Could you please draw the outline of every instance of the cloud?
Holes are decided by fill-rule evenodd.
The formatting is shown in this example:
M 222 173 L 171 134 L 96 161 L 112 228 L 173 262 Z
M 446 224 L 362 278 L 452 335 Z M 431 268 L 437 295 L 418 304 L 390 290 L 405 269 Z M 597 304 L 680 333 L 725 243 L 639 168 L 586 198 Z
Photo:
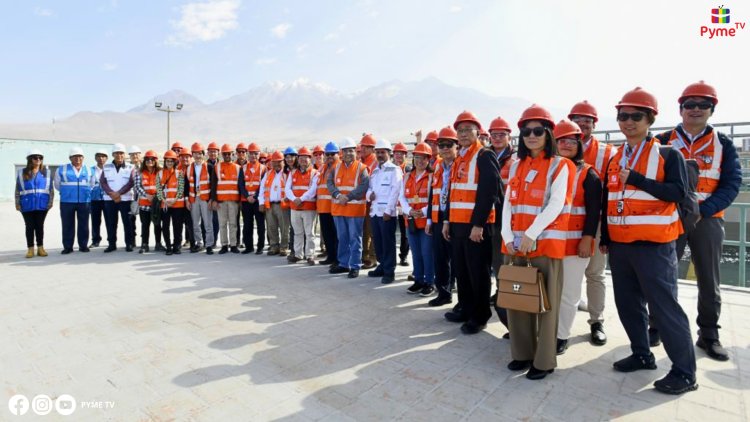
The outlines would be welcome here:
M 462 11 L 462 7 L 457 5 L 453 5 L 455 6 L 450 7 L 449 11 L 452 13 L 459 13 Z
M 269 65 L 273 64 L 277 62 L 277 59 L 275 58 L 260 58 L 255 61 L 255 63 L 258 65 Z
M 118 67 L 118 65 L 113 63 L 105 63 L 100 67 L 105 71 L 113 71 L 117 69 Z
M 50 17 L 54 15 L 54 11 L 50 9 L 37 7 L 34 10 L 34 14 L 38 16 L 45 17 Z
M 274 37 L 281 39 L 285 38 L 287 33 L 292 26 L 290 23 L 282 23 L 277 25 L 270 29 L 271 32 Z
M 336 49 L 336 54 L 341 54 L 345 52 L 346 50 L 347 49 L 343 47 Z
M 338 33 L 333 32 L 325 35 L 324 40 L 327 41 L 333 40 L 339 37 Z
M 204 42 L 216 40 L 224 37 L 226 33 L 238 27 L 238 18 L 237 14 L 240 4 L 240 0 L 213 0 L 207 2 L 186 4 L 180 7 L 181 17 L 179 21 L 170 21 L 171 25 L 178 32 L 169 36 L 166 41 L 168 45 L 182 45 L 200 41 Z

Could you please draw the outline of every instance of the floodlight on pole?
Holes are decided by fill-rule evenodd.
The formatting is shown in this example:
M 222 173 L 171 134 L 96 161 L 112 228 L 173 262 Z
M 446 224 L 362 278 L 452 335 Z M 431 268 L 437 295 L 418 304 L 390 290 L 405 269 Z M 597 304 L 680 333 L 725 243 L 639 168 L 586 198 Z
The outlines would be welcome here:
M 170 136 L 170 132 L 171 118 L 170 120 L 171 113 L 177 112 L 182 110 L 184 104 L 180 103 L 176 104 L 176 109 L 172 109 L 168 104 L 164 109 L 162 102 L 155 102 L 155 107 L 158 111 L 167 112 L 167 150 L 170 149 L 171 141 Z

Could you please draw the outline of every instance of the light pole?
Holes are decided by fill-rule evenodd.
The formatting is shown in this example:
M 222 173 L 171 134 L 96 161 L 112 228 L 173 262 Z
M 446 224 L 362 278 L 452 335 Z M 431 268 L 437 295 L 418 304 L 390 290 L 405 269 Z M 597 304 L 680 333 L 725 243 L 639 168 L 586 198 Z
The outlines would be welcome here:
M 171 109 L 169 105 L 166 105 L 166 108 L 161 107 L 163 106 L 162 102 L 155 102 L 155 107 L 158 111 L 167 112 L 167 150 L 171 149 L 170 148 L 170 117 L 171 113 L 181 111 L 184 105 L 180 103 L 176 104 L 176 109 Z

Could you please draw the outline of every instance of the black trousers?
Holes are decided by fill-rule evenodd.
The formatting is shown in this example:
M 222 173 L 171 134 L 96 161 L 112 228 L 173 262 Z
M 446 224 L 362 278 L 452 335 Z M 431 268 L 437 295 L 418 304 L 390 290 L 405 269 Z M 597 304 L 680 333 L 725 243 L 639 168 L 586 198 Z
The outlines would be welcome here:
M 433 261 L 434 267 L 435 283 L 435 287 L 440 298 L 452 298 L 451 292 L 456 283 L 456 278 L 455 271 L 452 264 L 452 252 L 451 243 L 443 238 L 440 224 L 432 224 L 432 231 L 433 251 L 434 257 Z
M 23 212 L 22 214 L 25 224 L 25 232 L 28 249 L 34 247 L 34 241 L 36 237 L 36 246 L 43 246 L 44 232 L 44 224 L 48 210 L 39 210 L 35 211 Z
M 153 224 L 154 230 L 155 240 L 155 244 L 160 244 L 162 240 L 162 233 L 161 224 L 155 223 L 152 222 L 152 215 L 151 211 L 140 210 L 139 213 L 141 224 L 141 244 L 144 246 L 148 246 L 150 237 L 150 228 Z
M 117 204 L 112 200 L 108 201 L 104 201 L 104 216 L 107 229 L 107 240 L 109 245 L 116 246 L 117 241 L 118 219 L 118 212 L 123 222 L 125 237 L 125 241 L 126 245 L 135 245 L 135 238 L 132 237 L 134 232 L 131 228 L 131 221 L 129 213 L 131 201 L 121 201 Z
M 68 203 L 60 202 L 60 210 L 62 229 L 62 241 L 64 249 L 72 250 L 74 245 L 76 234 L 77 234 L 79 249 L 88 247 L 89 233 L 89 225 L 90 203 Z
M 165 212 L 163 208 L 161 213 L 162 231 L 164 240 L 167 248 L 178 249 L 181 247 L 182 241 L 182 230 L 186 208 L 168 208 Z M 171 232 L 174 231 L 174 239 L 172 239 Z
M 101 232 L 101 226 L 102 218 L 104 210 L 104 205 L 105 201 L 101 200 L 91 200 L 91 239 L 93 243 L 100 243 L 102 239 Z
M 191 212 L 187 208 L 183 208 L 183 223 L 182 228 L 184 226 L 185 233 L 184 238 L 189 242 L 191 249 L 196 245 L 193 227 Z
M 398 228 L 400 233 L 399 254 L 399 260 L 401 261 L 405 260 L 409 253 L 409 246 L 408 239 L 406 233 L 406 225 L 404 220 L 401 216 L 397 217 L 398 221 Z
M 327 252 L 327 260 L 337 262 L 338 240 L 335 223 L 334 224 L 333 216 L 329 213 L 320 213 L 319 216 L 321 236 Z
M 264 248 L 265 240 L 265 214 L 259 211 L 259 204 L 257 199 L 255 203 L 243 202 L 241 204 L 241 211 L 243 223 L 242 236 L 243 243 L 245 244 L 246 249 L 254 250 L 254 245 L 253 234 L 255 225 L 257 225 L 258 241 L 258 249 L 261 250 Z
M 457 236 L 454 230 L 455 224 L 451 224 L 452 264 L 456 274 L 457 280 L 458 296 L 463 315 L 471 322 L 480 325 L 486 324 L 491 315 L 490 306 L 491 279 L 490 274 L 492 255 L 492 233 L 485 228 L 483 242 L 474 242 L 468 238 L 468 227 L 465 235 Z

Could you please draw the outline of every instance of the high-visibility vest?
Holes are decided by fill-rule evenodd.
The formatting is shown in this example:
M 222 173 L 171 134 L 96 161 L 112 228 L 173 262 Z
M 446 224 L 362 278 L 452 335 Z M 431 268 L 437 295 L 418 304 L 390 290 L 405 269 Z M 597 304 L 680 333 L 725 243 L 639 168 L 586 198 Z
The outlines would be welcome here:
M 438 221 L 440 208 L 440 198 L 443 185 L 443 178 L 444 168 L 442 164 L 442 159 L 436 160 L 435 170 L 433 173 L 431 182 L 432 190 L 432 195 L 431 200 L 432 206 L 430 218 L 434 224 Z
M 134 168 L 130 163 L 125 163 L 117 170 L 116 166 L 112 163 L 106 163 L 103 168 L 103 175 L 107 181 L 108 186 L 112 191 L 117 192 L 125 186 L 131 179 Z M 133 189 L 130 189 L 119 197 L 123 201 L 132 201 L 133 197 Z M 104 200 L 113 200 L 105 191 L 103 194 Z
M 182 172 L 179 170 L 173 170 L 161 169 L 159 178 L 162 185 L 163 194 L 165 199 L 176 199 L 178 196 L 178 183 L 180 177 L 184 177 Z M 175 202 L 173 205 L 169 206 L 169 208 L 185 208 L 184 193 L 183 191 L 183 197 Z
M 580 168 L 576 168 L 576 171 L 573 183 L 572 200 L 572 205 L 569 210 L 570 214 L 568 225 L 568 234 L 565 251 L 565 256 L 577 256 L 579 244 L 582 238 L 582 232 L 585 224 L 586 214 L 584 182 L 588 173 L 592 166 L 584 163 Z M 595 243 L 592 238 L 591 243 L 592 250 Z
M 502 163 L 500 171 L 500 175 L 503 187 L 507 187 L 509 180 L 509 174 L 511 165 L 517 158 L 517 154 L 518 153 L 514 152 Z M 511 147 L 506 147 L 509 148 Z
M 292 170 L 288 179 L 287 182 L 291 184 L 292 191 L 295 197 L 300 198 L 309 189 L 312 182 L 317 175 L 317 171 L 309 167 L 304 173 L 297 169 Z M 297 207 L 290 199 L 290 208 L 294 210 L 316 210 L 316 199 L 303 201 Z
M 150 195 L 155 196 L 157 191 L 156 180 L 157 172 L 142 171 L 141 174 L 141 183 L 144 190 L 146 194 Z M 139 197 L 138 201 L 140 206 L 145 207 L 149 207 L 153 204 L 145 197 Z
M 432 174 L 426 171 L 422 173 L 421 177 L 417 178 L 417 169 L 410 172 L 404 184 L 404 196 L 413 210 L 422 210 L 426 214 L 427 207 L 430 200 L 429 195 L 429 189 L 432 179 Z M 426 226 L 427 216 L 420 218 L 415 218 L 415 224 L 417 228 L 423 228 Z M 408 224 L 408 215 L 403 215 L 404 222 Z
M 220 162 L 215 168 L 217 179 L 217 200 L 220 202 L 228 201 L 229 202 L 238 202 L 240 198 L 238 186 L 239 169 L 240 167 L 234 163 Z
M 196 181 L 195 170 L 195 165 L 191 164 L 188 169 L 189 193 L 189 202 L 194 204 L 196 197 L 196 186 L 199 193 L 200 191 L 199 198 L 203 201 L 208 201 L 210 196 L 210 185 L 208 173 L 208 166 L 205 162 L 201 164 L 201 170 L 200 175 Z
M 359 183 L 360 177 L 367 171 L 367 167 L 359 161 L 354 161 L 347 167 L 343 162 L 339 162 L 336 166 L 334 172 L 334 184 L 341 194 L 348 194 L 356 188 Z M 333 202 L 331 208 L 331 213 L 333 216 L 356 217 L 365 217 L 367 211 L 365 198 L 355 200 L 349 200 L 346 205 L 343 205 Z
M 608 190 L 607 221 L 609 236 L 612 241 L 624 243 L 629 243 L 637 241 L 646 241 L 658 243 L 667 243 L 675 240 L 684 231 L 679 216 L 676 203 L 663 201 L 656 198 L 648 193 L 620 180 L 621 161 L 625 146 L 614 155 L 608 166 L 606 182 Z M 647 178 L 659 182 L 664 182 L 664 160 L 659 151 L 659 144 L 654 138 L 643 140 L 632 154 L 631 159 L 637 161 L 630 164 L 631 170 L 638 172 Z
M 517 160 L 511 165 L 507 195 L 511 209 L 511 229 L 515 237 L 523 237 L 536 218 L 545 208 L 551 195 L 552 183 L 564 167 L 568 169 L 567 187 L 563 209 L 553 222 L 548 225 L 536 239 L 536 249 L 526 254 L 530 258 L 544 256 L 554 259 L 563 259 L 566 251 L 566 242 L 569 235 L 568 226 L 572 201 L 572 189 L 575 167 L 571 161 L 558 155 L 548 159 L 543 152 L 535 158 L 528 156 L 522 160 Z M 530 172 L 534 170 L 538 172 L 532 181 L 528 181 Z M 509 253 L 503 241 L 502 249 L 503 253 Z
M 21 212 L 40 211 L 47 211 L 50 197 L 50 187 L 52 178 L 49 171 L 49 168 L 45 166 L 44 168 L 40 168 L 35 176 L 26 181 L 23 177 L 23 169 L 19 169 L 17 175 L 17 179 L 20 198 L 20 202 Z
M 368 171 L 368 174 L 372 174 L 375 169 L 378 165 L 378 162 L 375 154 L 373 153 L 363 159 L 362 162 L 366 167 Z
M 324 164 L 318 174 L 319 178 L 317 190 L 316 203 L 316 208 L 319 213 L 331 213 L 331 206 L 332 198 L 327 186 L 327 181 L 329 173 L 338 165 L 339 161 L 337 158 L 332 165 Z
M 104 200 L 103 193 L 100 183 L 100 178 L 102 174 L 103 170 L 96 165 L 90 167 L 90 172 L 91 176 L 94 180 L 93 181 L 93 186 L 91 192 L 91 201 L 100 201 Z
M 718 131 L 714 130 L 704 134 L 688 146 L 687 143 L 676 130 L 672 130 L 670 134 L 669 143 L 673 148 L 681 152 L 686 159 L 695 159 L 698 165 L 699 171 L 698 183 L 696 189 L 696 193 L 699 203 L 704 201 L 709 198 L 718 187 L 721 174 L 721 168 L 723 156 L 723 147 L 719 138 Z M 724 209 L 713 215 L 714 217 L 724 218 Z
M 608 164 L 612 156 L 617 152 L 617 148 L 612 145 L 601 143 L 593 136 L 592 136 L 587 148 L 584 151 L 583 157 L 585 163 L 591 165 L 597 173 L 600 178 L 605 174 Z
M 477 165 L 477 158 L 481 149 L 483 148 L 481 142 L 476 141 L 466 152 L 462 157 L 459 153 L 452 166 L 450 179 L 451 183 L 449 197 L 450 205 L 449 222 L 454 223 L 470 223 L 476 200 L 476 194 L 480 174 Z M 494 223 L 495 219 L 495 211 L 493 206 L 488 216 L 486 223 Z
M 279 183 L 280 193 L 281 202 L 282 208 L 286 198 L 285 193 L 285 182 L 288 175 L 282 171 L 277 172 L 272 169 L 267 173 L 265 178 L 264 189 L 264 207 L 270 209 L 271 205 L 270 197 L 271 191 L 272 186 L 275 179 L 278 175 L 281 178 Z
M 70 163 L 58 168 L 60 179 L 60 184 L 59 188 L 60 194 L 60 203 L 88 203 L 91 199 L 91 191 L 89 170 L 86 166 L 82 166 L 78 175 L 76 176 L 74 166 Z
M 257 161 L 253 164 L 247 163 L 242 167 L 245 187 L 248 193 L 253 194 L 258 200 L 257 196 L 259 191 L 262 178 L 265 173 L 261 164 Z M 242 197 L 240 201 L 247 202 L 246 198 Z

